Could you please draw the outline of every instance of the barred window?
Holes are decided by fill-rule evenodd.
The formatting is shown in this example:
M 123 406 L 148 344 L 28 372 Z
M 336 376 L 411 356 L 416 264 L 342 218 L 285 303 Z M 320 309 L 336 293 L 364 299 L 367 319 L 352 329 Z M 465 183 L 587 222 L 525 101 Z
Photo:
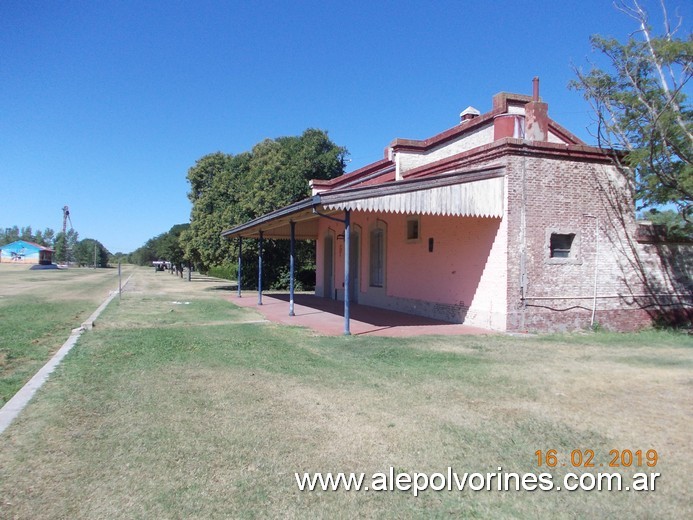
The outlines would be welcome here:
M 574 252 L 572 255 L 572 248 L 575 237 L 575 233 L 567 234 L 552 233 L 550 237 L 550 258 L 570 258 L 574 257 Z

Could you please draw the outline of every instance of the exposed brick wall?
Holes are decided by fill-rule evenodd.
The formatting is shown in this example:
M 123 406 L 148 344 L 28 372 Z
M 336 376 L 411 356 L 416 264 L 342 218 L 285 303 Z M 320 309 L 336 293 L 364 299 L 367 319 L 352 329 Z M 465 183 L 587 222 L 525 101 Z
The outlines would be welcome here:
M 686 293 L 685 276 L 674 279 L 665 275 L 660 255 L 635 242 L 634 206 L 625 181 L 611 164 L 527 155 L 513 155 L 506 158 L 508 191 L 508 330 L 571 330 L 587 328 L 591 322 L 596 267 L 597 300 L 595 322 L 606 329 L 633 330 L 650 325 L 653 315 L 668 309 L 669 299 L 661 310 L 656 293 Z M 563 234 L 574 234 L 572 259 L 550 259 L 550 236 L 552 231 Z M 597 257 L 596 234 L 597 217 L 599 221 L 599 249 Z M 524 278 L 521 267 L 524 263 Z

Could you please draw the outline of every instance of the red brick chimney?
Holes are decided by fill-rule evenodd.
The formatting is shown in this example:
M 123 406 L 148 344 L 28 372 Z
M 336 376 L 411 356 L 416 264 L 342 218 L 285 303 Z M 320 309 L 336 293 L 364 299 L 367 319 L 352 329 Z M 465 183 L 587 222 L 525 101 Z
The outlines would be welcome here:
M 525 105 L 525 138 L 529 140 L 538 141 L 548 141 L 548 104 L 539 101 L 539 77 L 533 78 L 533 93 L 532 100 Z

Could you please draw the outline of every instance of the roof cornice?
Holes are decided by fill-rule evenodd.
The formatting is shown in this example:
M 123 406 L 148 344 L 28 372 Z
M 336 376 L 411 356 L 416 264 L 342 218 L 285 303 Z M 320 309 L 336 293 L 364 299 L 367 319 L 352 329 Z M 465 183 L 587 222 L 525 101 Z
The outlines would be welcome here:
M 619 153 L 612 150 L 607 150 L 582 144 L 570 145 L 565 144 L 534 141 L 512 138 L 505 138 L 454 155 L 407 171 L 404 175 L 404 179 L 419 178 L 440 173 L 465 166 L 470 166 L 476 163 L 485 162 L 509 155 L 523 155 L 580 161 L 589 161 L 607 164 L 612 162 L 612 153 Z

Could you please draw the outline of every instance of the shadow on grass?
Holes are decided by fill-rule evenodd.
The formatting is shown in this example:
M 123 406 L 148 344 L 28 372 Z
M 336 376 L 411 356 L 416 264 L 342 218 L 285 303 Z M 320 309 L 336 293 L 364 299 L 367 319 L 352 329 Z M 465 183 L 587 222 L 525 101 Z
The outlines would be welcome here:
M 224 285 L 222 286 L 218 286 L 210 287 L 203 289 L 206 291 L 237 291 L 238 289 L 237 285 Z
M 218 282 L 222 281 L 226 281 L 219 278 L 205 276 L 203 275 L 194 275 L 190 281 L 194 283 L 195 282 L 220 283 Z

